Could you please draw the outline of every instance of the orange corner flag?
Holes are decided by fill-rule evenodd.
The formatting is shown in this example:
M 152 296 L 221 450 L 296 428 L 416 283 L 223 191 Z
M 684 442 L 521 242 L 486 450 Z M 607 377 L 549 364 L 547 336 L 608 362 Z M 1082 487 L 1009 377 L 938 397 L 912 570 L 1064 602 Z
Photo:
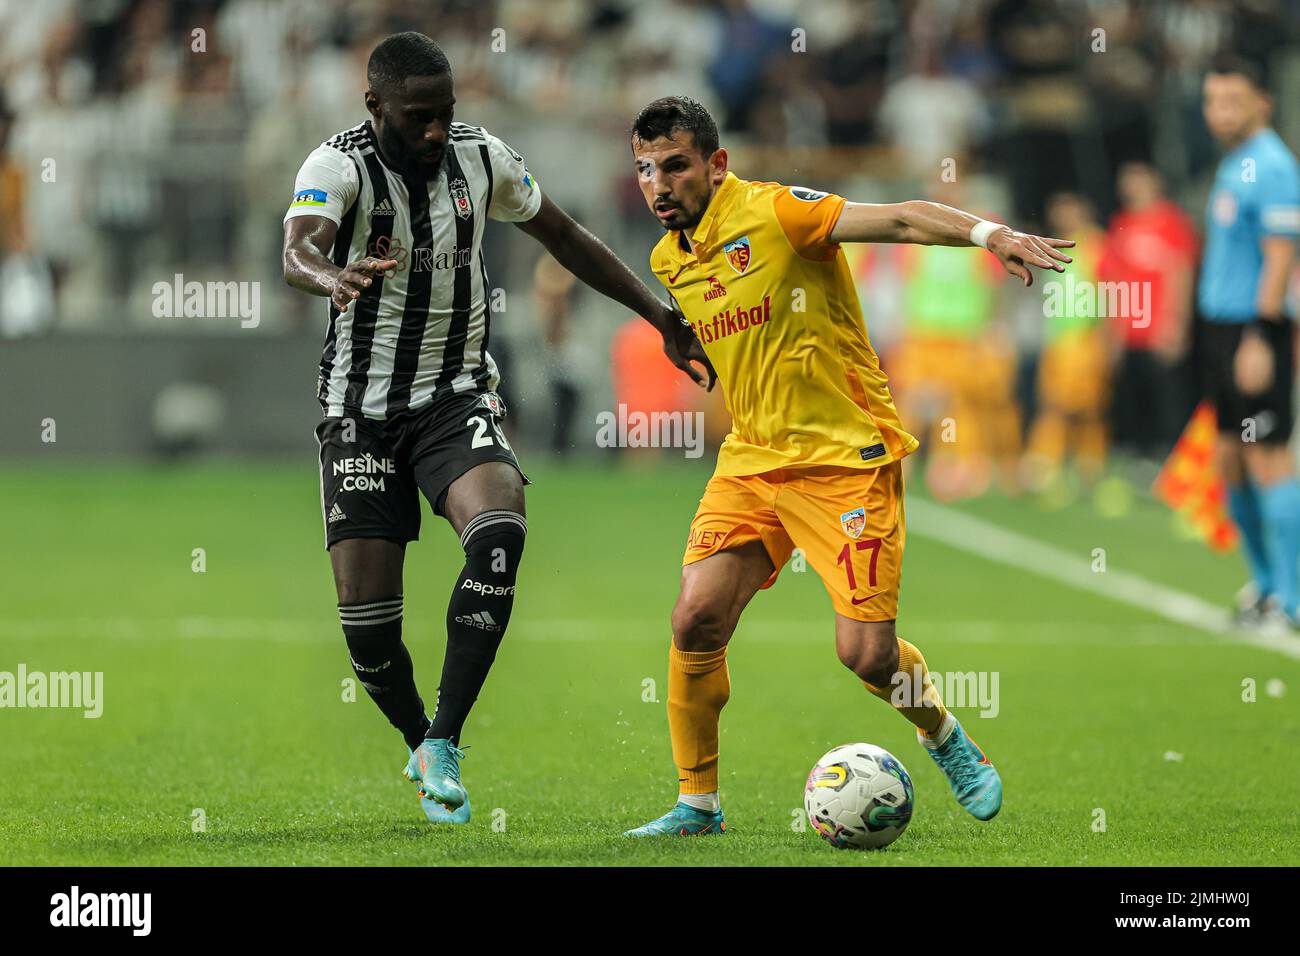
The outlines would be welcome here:
M 1206 543 L 1215 551 L 1228 551 L 1235 547 L 1238 533 L 1227 512 L 1225 484 L 1214 466 L 1214 449 L 1217 431 L 1216 416 L 1210 403 L 1202 402 L 1196 409 L 1156 479 L 1152 488 L 1157 497 L 1180 514 Z

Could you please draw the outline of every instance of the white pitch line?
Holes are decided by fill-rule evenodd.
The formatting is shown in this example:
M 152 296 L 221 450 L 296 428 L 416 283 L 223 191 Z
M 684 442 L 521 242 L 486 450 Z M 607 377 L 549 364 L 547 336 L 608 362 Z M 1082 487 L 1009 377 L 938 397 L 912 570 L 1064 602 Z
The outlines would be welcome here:
M 927 500 L 915 498 L 908 502 L 909 530 L 962 551 L 1128 605 L 1176 624 L 1300 660 L 1300 638 L 1236 631 L 1226 610 L 1202 599 L 1124 571 L 1093 572 L 1090 561 L 1068 551 Z M 305 619 L 230 618 L 194 616 L 163 620 L 83 618 L 45 619 L 37 621 L 0 620 L 0 639 L 25 639 L 67 636 L 116 639 L 181 637 L 192 639 L 304 641 L 332 641 L 337 634 L 333 624 Z M 667 633 L 667 614 L 661 619 L 556 619 L 519 622 L 512 631 L 513 640 L 596 640 L 607 643 L 645 640 L 641 632 Z M 1060 638 L 1053 621 L 1005 622 L 906 618 L 907 627 L 940 627 L 946 636 L 977 643 L 999 640 L 1045 644 L 1078 642 L 1078 637 Z M 825 628 L 809 626 L 807 621 L 773 620 L 752 612 L 742 621 L 741 630 L 755 640 L 823 641 Z M 1090 643 L 1139 644 L 1188 644 L 1197 639 L 1191 635 L 1171 637 L 1152 623 L 1136 622 L 1121 635 L 1110 628 L 1090 639 Z M 1013 632 L 1029 629 L 1031 635 L 1012 637 Z
M 1093 571 L 1091 560 L 925 499 L 910 499 L 907 504 L 909 530 L 969 553 L 1155 614 L 1173 622 L 1227 637 L 1239 642 L 1300 660 L 1300 638 L 1239 631 L 1232 627 L 1230 614 L 1224 609 L 1195 596 L 1121 570 Z

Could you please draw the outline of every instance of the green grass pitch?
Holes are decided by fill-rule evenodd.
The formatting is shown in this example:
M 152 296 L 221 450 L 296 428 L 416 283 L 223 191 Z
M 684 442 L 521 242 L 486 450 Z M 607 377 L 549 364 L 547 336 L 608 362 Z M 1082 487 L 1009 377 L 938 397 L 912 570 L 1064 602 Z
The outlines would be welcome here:
M 731 833 L 722 839 L 627 842 L 618 835 L 668 808 L 676 790 L 664 716 L 667 628 L 686 528 L 708 473 L 706 464 L 633 469 L 540 466 L 528 498 L 530 534 L 511 630 L 467 729 L 464 771 L 476 818 L 465 829 L 434 828 L 424 822 L 412 786 L 398 775 L 406 750 L 367 698 L 344 702 L 341 682 L 350 675 L 320 533 L 315 463 L 173 468 L 9 466 L 0 476 L 0 500 L 7 502 L 0 579 L 0 671 L 103 671 L 104 715 L 94 720 L 68 710 L 0 710 L 0 864 L 804 865 L 1065 864 L 1296 864 L 1299 840 L 1294 825 L 1300 660 L 1214 635 L 939 543 L 914 529 L 909 537 L 899 628 L 939 671 L 997 671 L 1001 698 L 996 718 L 956 711 L 1002 772 L 1007 797 L 1000 817 L 983 825 L 962 813 L 904 721 L 867 693 L 834 657 L 830 604 L 815 574 L 784 572 L 777 586 L 755 599 L 731 644 L 732 700 L 723 715 L 722 793 Z M 1148 502 L 1120 521 L 1099 519 L 1085 506 L 1047 515 L 1026 504 L 991 498 L 963 510 L 1083 557 L 1104 546 L 1109 565 L 1223 604 L 1243 577 L 1240 561 L 1175 539 L 1167 515 Z M 916 782 L 917 808 L 908 832 L 885 852 L 836 851 L 796 824 L 807 769 L 831 745 L 858 740 L 881 744 L 901 758 Z M 423 538 L 408 551 L 406 633 L 427 702 L 436 688 L 445 600 L 461 556 L 453 533 L 426 512 Z M 1242 701 L 1244 679 L 1258 682 L 1258 700 Z M 193 549 L 204 548 L 206 571 L 192 571 Z M 1280 696 L 1264 692 L 1271 679 L 1288 689 Z

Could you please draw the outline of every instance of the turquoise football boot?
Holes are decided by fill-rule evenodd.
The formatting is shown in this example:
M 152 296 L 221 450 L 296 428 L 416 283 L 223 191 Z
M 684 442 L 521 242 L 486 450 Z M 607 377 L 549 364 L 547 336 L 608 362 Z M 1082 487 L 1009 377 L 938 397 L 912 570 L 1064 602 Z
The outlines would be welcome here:
M 468 795 L 460 779 L 459 761 L 465 757 L 464 751 L 453 745 L 446 738 L 426 739 L 412 753 L 403 772 L 405 777 L 418 785 L 422 797 L 426 797 L 443 806 L 450 812 L 456 810 L 468 801 Z
M 470 798 L 466 793 L 465 802 L 453 811 L 449 811 L 446 807 L 436 801 L 422 795 L 420 799 L 421 807 L 430 823 L 439 824 L 467 824 L 471 818 Z
M 978 819 L 986 822 L 999 812 L 1002 802 L 1002 784 L 999 775 L 979 746 L 969 738 L 955 716 L 949 713 L 937 738 L 942 744 L 924 737 L 918 732 L 918 738 L 931 757 L 947 777 L 954 795 L 961 806 Z
M 722 834 L 726 832 L 726 825 L 721 811 L 704 811 L 679 802 L 666 814 L 642 826 L 625 832 L 623 836 L 638 837 L 661 836 L 682 836 Z

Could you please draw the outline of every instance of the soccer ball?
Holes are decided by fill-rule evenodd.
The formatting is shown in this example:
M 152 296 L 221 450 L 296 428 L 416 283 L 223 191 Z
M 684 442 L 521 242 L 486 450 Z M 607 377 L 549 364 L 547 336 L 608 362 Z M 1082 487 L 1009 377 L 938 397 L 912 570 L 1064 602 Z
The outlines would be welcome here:
M 880 849 L 895 841 L 907 827 L 913 811 L 914 789 L 910 776 L 897 758 L 883 748 L 867 743 L 855 743 L 836 747 L 819 759 L 806 780 L 804 804 L 810 823 L 823 838 L 837 848 Z

